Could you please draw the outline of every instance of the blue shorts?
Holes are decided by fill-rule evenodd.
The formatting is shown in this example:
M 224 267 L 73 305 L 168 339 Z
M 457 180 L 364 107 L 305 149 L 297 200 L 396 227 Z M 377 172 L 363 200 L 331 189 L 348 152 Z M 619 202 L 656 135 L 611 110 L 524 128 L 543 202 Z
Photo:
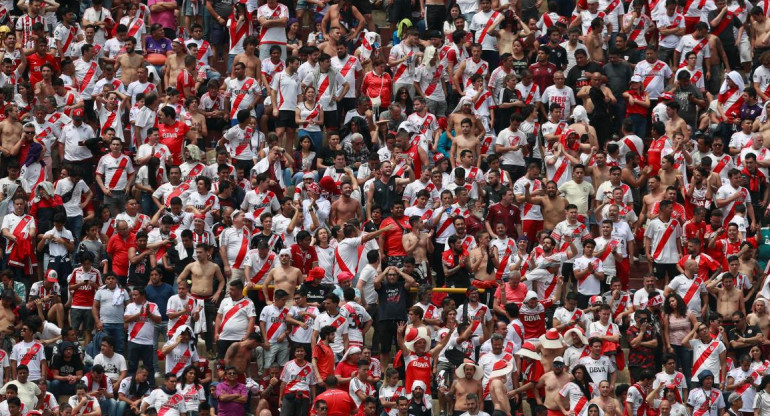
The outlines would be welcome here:
M 227 29 L 211 18 L 210 29 L 210 43 L 217 45 L 227 45 L 229 42 L 229 35 Z

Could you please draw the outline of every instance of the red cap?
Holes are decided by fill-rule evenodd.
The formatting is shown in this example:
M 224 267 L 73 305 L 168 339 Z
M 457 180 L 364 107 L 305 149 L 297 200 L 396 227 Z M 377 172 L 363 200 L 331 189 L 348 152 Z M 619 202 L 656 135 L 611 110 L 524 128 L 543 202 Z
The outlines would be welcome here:
M 83 118 L 84 116 L 84 110 L 81 108 L 77 108 L 72 111 L 72 118 L 79 117 Z

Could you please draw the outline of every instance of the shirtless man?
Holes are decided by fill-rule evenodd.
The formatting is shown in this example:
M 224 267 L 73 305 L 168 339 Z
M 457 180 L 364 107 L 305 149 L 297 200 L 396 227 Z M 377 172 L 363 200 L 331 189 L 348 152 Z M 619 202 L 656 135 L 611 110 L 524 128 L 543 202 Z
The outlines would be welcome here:
M 542 208 L 542 212 L 544 219 L 543 229 L 553 230 L 556 225 L 566 219 L 566 207 L 568 203 L 566 198 L 562 197 L 558 190 L 558 185 L 553 181 L 549 181 L 546 185 L 545 189 L 546 195 L 543 197 L 532 197 L 529 193 L 529 188 L 525 186 L 525 202 L 540 205 Z
M 340 0 L 338 4 L 332 4 L 324 16 L 321 25 L 323 31 L 330 26 L 339 30 L 345 41 L 353 41 L 357 38 L 358 34 L 362 32 L 367 21 L 363 15 L 356 6 L 352 5 L 348 0 Z M 340 10 L 341 8 L 348 9 L 358 23 L 357 27 L 348 29 L 352 22 L 346 21 Z M 329 39 L 329 33 L 324 33 L 324 38 Z M 336 51 L 330 55 L 334 56 Z
M 488 387 L 495 411 L 503 411 L 506 415 L 510 414 L 510 404 L 505 381 L 506 377 L 503 375 L 489 379 Z
M 708 43 L 711 53 L 710 61 L 711 69 L 711 79 L 706 81 L 706 90 L 715 95 L 717 94 L 722 81 L 723 75 L 731 70 L 729 66 L 729 62 L 722 43 L 718 36 L 712 34 L 708 34 Z
M 603 30 L 604 22 L 602 18 L 598 17 L 591 22 L 591 29 L 585 37 L 584 41 L 588 51 L 589 58 L 593 61 L 602 64 L 605 62 L 603 45 L 604 47 L 604 42 L 602 34 Z
M 138 79 L 137 74 L 137 69 L 144 66 L 144 56 L 135 52 L 136 42 L 133 37 L 127 37 L 125 43 L 126 53 L 118 55 L 116 58 L 116 73 L 121 70 L 121 79 L 125 86 Z
M 710 294 L 716 297 L 717 301 L 717 312 L 725 317 L 732 316 L 732 313 L 738 310 L 745 314 L 745 301 L 743 293 L 735 286 L 735 276 L 728 272 L 722 275 L 721 283 L 723 284 L 721 288 L 717 287 L 721 281 L 714 279 L 708 281 L 706 287 Z
M 642 202 L 643 207 L 638 221 L 634 228 L 634 233 L 644 223 L 652 209 L 653 205 L 663 199 L 665 195 L 665 189 L 660 184 L 661 180 L 659 176 L 656 175 L 648 178 L 648 187 L 649 193 L 643 197 Z
M 40 69 L 42 77 L 42 81 L 35 84 L 34 88 L 34 92 L 35 96 L 40 97 L 51 96 L 55 94 L 55 91 L 52 84 L 52 78 L 54 74 L 52 67 L 48 64 L 44 64 Z
M 605 103 L 612 105 L 617 104 L 617 98 L 613 95 L 611 90 L 603 82 L 603 74 L 596 72 L 591 77 L 589 84 L 581 87 L 576 96 L 577 98 L 582 99 L 587 111 L 592 113 L 595 106 L 590 97 L 590 93 L 593 88 L 599 88 L 603 95 Z
M 471 132 L 473 122 L 471 118 L 464 118 L 460 124 L 460 134 L 455 135 L 450 150 L 450 161 L 453 169 L 461 164 L 460 157 L 465 149 L 473 152 L 474 158 L 480 165 L 481 159 L 479 156 L 481 138 L 482 140 L 484 133 L 482 129 L 481 137 L 474 136 Z
M 220 300 L 220 296 L 225 286 L 225 279 L 218 265 L 210 261 L 211 251 L 211 247 L 203 243 L 199 243 L 196 247 L 197 260 L 187 265 L 178 278 L 178 282 L 186 281 L 189 277 L 192 283 L 190 290 L 190 294 L 197 299 L 211 300 L 215 304 Z M 216 278 L 217 282 L 217 289 L 212 295 L 214 279 Z
M 739 267 L 738 272 L 746 276 L 751 280 L 755 280 L 755 276 L 759 275 L 760 271 L 758 262 L 754 257 L 754 250 L 749 243 L 745 242 L 741 245 L 747 245 L 747 247 L 741 250 L 739 258 Z M 757 290 L 757 284 L 754 284 L 754 289 Z M 747 296 L 748 299 L 752 296 Z
M 172 46 L 173 54 L 169 55 L 164 66 L 164 85 L 167 87 L 176 87 L 176 81 L 179 74 L 185 67 L 184 61 L 187 54 L 187 48 L 177 39 L 172 40 Z
M 363 212 L 361 204 L 357 199 L 351 198 L 353 187 L 350 178 L 343 176 L 341 186 L 341 197 L 332 203 L 329 217 L 331 224 L 338 225 L 342 225 L 351 219 L 357 219 L 361 222 L 364 222 Z
M 490 237 L 488 231 L 482 230 L 476 233 L 477 246 L 471 250 L 469 254 L 471 265 L 471 272 L 474 274 L 475 278 L 481 281 L 492 281 L 494 275 L 488 272 L 487 267 L 490 247 Z
M 681 171 L 674 168 L 675 161 L 673 155 L 669 154 L 670 155 L 663 156 L 661 160 L 661 167 L 659 170 L 658 175 L 660 179 L 660 187 L 664 189 L 670 186 L 674 186 L 678 188 L 677 183 L 682 184 L 682 180 Z
M 402 235 L 402 244 L 407 255 L 415 258 L 415 264 L 419 267 L 424 264 L 426 272 L 429 268 L 428 261 L 428 255 L 433 253 L 433 246 L 432 242 L 433 230 L 428 233 L 424 233 L 425 223 L 421 217 L 415 215 L 409 218 L 411 228 L 410 232 Z
M 667 136 L 673 138 L 675 134 L 682 134 L 685 139 L 689 140 L 690 132 L 686 122 L 679 115 L 680 106 L 678 102 L 673 101 L 666 104 L 666 112 L 669 120 L 665 122 Z
M 581 143 L 579 146 L 579 150 L 576 152 L 571 149 L 564 149 L 568 152 L 573 155 L 571 156 L 579 157 L 580 152 L 586 152 L 592 148 L 598 149 L 599 147 L 595 128 L 589 124 L 589 119 L 584 107 L 578 106 L 573 111 L 572 117 L 575 119 L 575 123 L 571 124 L 565 131 L 570 130 L 574 130 L 577 134 L 578 139 L 579 138 L 586 133 L 589 137 L 589 143 Z
M 482 382 L 479 377 L 480 372 L 483 376 L 483 370 L 479 367 L 471 362 L 460 365 L 455 372 L 455 378 L 449 390 L 448 397 L 454 397 L 454 412 L 462 412 L 465 408 L 469 394 L 474 394 L 478 397 L 483 397 Z
M 545 387 L 545 399 L 543 404 L 549 411 L 553 412 L 560 413 L 559 403 L 561 399 L 559 394 L 561 387 L 571 381 L 572 377 L 568 371 L 564 371 L 564 361 L 562 357 L 556 357 L 553 362 L 553 370 L 544 374 L 537 383 L 536 388 L 539 390 Z
M 462 97 L 460 100 L 460 111 L 451 113 L 449 117 L 447 134 L 451 140 L 454 140 L 454 136 L 452 136 L 451 131 L 458 132 L 462 131 L 462 121 L 466 119 L 472 120 L 473 124 L 473 130 L 472 134 L 482 135 L 486 132 L 483 124 L 480 119 L 473 114 L 473 103 L 471 97 Z
M 341 43 L 342 33 L 340 27 L 336 26 L 332 26 L 328 32 L 328 33 L 323 36 L 327 40 L 318 46 L 319 50 L 323 53 L 329 54 L 331 56 L 336 56 L 337 45 Z
M 245 340 L 233 343 L 227 350 L 224 358 L 225 366 L 228 367 L 235 367 L 239 374 L 243 374 L 247 377 L 250 377 L 249 372 L 249 365 L 252 357 L 252 353 L 259 344 L 257 340 L 260 336 L 252 331 Z
M 233 62 L 233 66 L 239 62 L 244 62 L 246 66 L 245 69 L 245 73 L 246 77 L 251 77 L 256 79 L 260 79 L 261 73 L 261 62 L 258 55 L 256 55 L 258 44 L 258 38 L 255 36 L 249 36 L 244 39 L 243 44 L 244 52 L 235 56 Z
M 7 162 L 11 155 L 11 149 L 20 141 L 22 134 L 22 125 L 18 120 L 18 107 L 14 104 L 9 104 L 5 109 L 4 113 L 7 119 L 0 121 L 0 163 L 0 173 L 2 176 L 6 176 L 7 168 Z
M 17 331 L 21 326 L 21 321 L 18 315 L 14 310 L 14 296 L 12 292 L 7 292 L 0 301 L 0 335 L 5 336 L 9 336 L 17 332 Z
M 602 380 L 599 385 L 599 395 L 593 398 L 590 403 L 596 403 L 604 412 L 605 416 L 622 416 L 620 409 L 624 409 L 620 405 L 617 399 L 611 397 L 612 391 L 608 380 Z
M 279 254 L 280 265 L 270 270 L 262 286 L 262 291 L 268 304 L 271 304 L 268 288 L 272 283 L 276 289 L 284 289 L 289 295 L 288 299 L 293 300 L 295 290 L 302 282 L 302 274 L 301 270 L 291 265 L 292 258 L 290 249 L 282 249 Z
M 587 168 L 588 172 L 591 176 L 594 187 L 594 191 L 596 192 L 601 184 L 606 182 L 610 180 L 610 167 L 607 163 L 607 155 L 603 152 L 597 152 L 595 155 L 595 165 Z

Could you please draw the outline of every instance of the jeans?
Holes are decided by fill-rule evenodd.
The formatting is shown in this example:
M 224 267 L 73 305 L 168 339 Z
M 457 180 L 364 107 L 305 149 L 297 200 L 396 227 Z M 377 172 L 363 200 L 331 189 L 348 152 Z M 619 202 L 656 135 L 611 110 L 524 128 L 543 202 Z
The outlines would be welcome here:
M 271 343 L 268 351 L 265 351 L 265 361 L 264 368 L 270 368 L 273 362 L 274 362 L 283 367 L 288 360 L 289 356 L 289 345 L 288 341 L 285 341 L 281 343 Z
M 98 400 L 103 416 L 104 415 L 114 416 L 116 409 L 117 405 L 117 401 L 113 398 L 107 399 L 103 398 Z
M 320 131 L 309 131 L 302 129 L 298 129 L 298 133 L 297 137 L 302 137 L 306 135 L 310 137 L 315 152 L 319 152 L 322 147 L 323 141 L 323 133 Z
M 128 409 L 128 405 L 126 402 L 122 401 L 118 401 L 114 407 L 113 408 L 113 412 L 110 416 L 122 416 L 125 414 L 127 407 Z
M 684 346 L 682 345 L 676 345 L 672 344 L 671 346 L 674 351 L 676 361 L 676 365 L 683 373 L 689 389 L 690 388 L 691 372 L 693 361 L 692 351 Z
M 70 230 L 73 235 L 75 240 L 74 245 L 77 249 L 81 237 L 83 222 L 83 216 L 82 215 L 78 216 L 67 216 L 66 227 L 69 231 Z
M 151 194 L 142 191 L 141 196 L 141 202 L 140 200 L 142 211 L 143 213 L 151 217 L 156 213 L 158 209 L 152 198 Z
M 58 380 L 51 380 L 49 389 L 54 396 L 58 397 L 62 395 L 75 395 L 75 384 L 71 384 L 67 382 Z
M 111 190 L 111 196 L 104 195 L 104 200 L 103 205 L 109 208 L 110 212 L 113 217 L 123 211 L 125 207 L 126 197 L 126 192 L 123 190 L 119 191 L 117 190 Z
M 115 352 L 119 354 L 124 355 L 125 349 L 125 333 L 122 323 L 103 323 L 104 330 L 114 339 L 115 343 Z
M 155 386 L 155 381 L 154 377 L 155 369 L 155 363 L 157 356 L 155 356 L 155 359 L 150 358 L 154 353 L 155 348 L 151 345 L 143 345 L 132 342 L 128 342 L 128 346 L 127 365 L 128 375 L 133 376 L 136 372 L 140 359 L 147 369 L 149 374 L 148 380 L 149 378 L 150 385 Z
M 645 137 L 646 132 L 647 128 L 647 117 L 643 116 L 639 114 L 630 114 L 629 117 L 633 122 L 633 133 L 640 137 Z
M 310 402 L 310 398 L 294 398 L 286 397 L 289 395 L 284 395 L 281 406 L 280 416 L 301 416 L 309 414 Z
M 157 370 L 162 372 L 158 363 L 157 350 L 158 341 L 160 336 L 162 336 L 164 340 L 167 340 L 168 322 L 166 321 L 154 325 L 153 344 L 153 357 L 154 365 Z

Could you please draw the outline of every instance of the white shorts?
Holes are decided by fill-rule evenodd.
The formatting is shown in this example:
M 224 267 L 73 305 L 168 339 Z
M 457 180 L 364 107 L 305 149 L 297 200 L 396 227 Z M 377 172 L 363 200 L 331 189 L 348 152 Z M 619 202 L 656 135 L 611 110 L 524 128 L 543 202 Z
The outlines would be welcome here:
M 752 57 L 750 44 L 748 36 L 744 36 L 741 40 L 739 44 L 739 55 L 741 63 L 752 62 Z

